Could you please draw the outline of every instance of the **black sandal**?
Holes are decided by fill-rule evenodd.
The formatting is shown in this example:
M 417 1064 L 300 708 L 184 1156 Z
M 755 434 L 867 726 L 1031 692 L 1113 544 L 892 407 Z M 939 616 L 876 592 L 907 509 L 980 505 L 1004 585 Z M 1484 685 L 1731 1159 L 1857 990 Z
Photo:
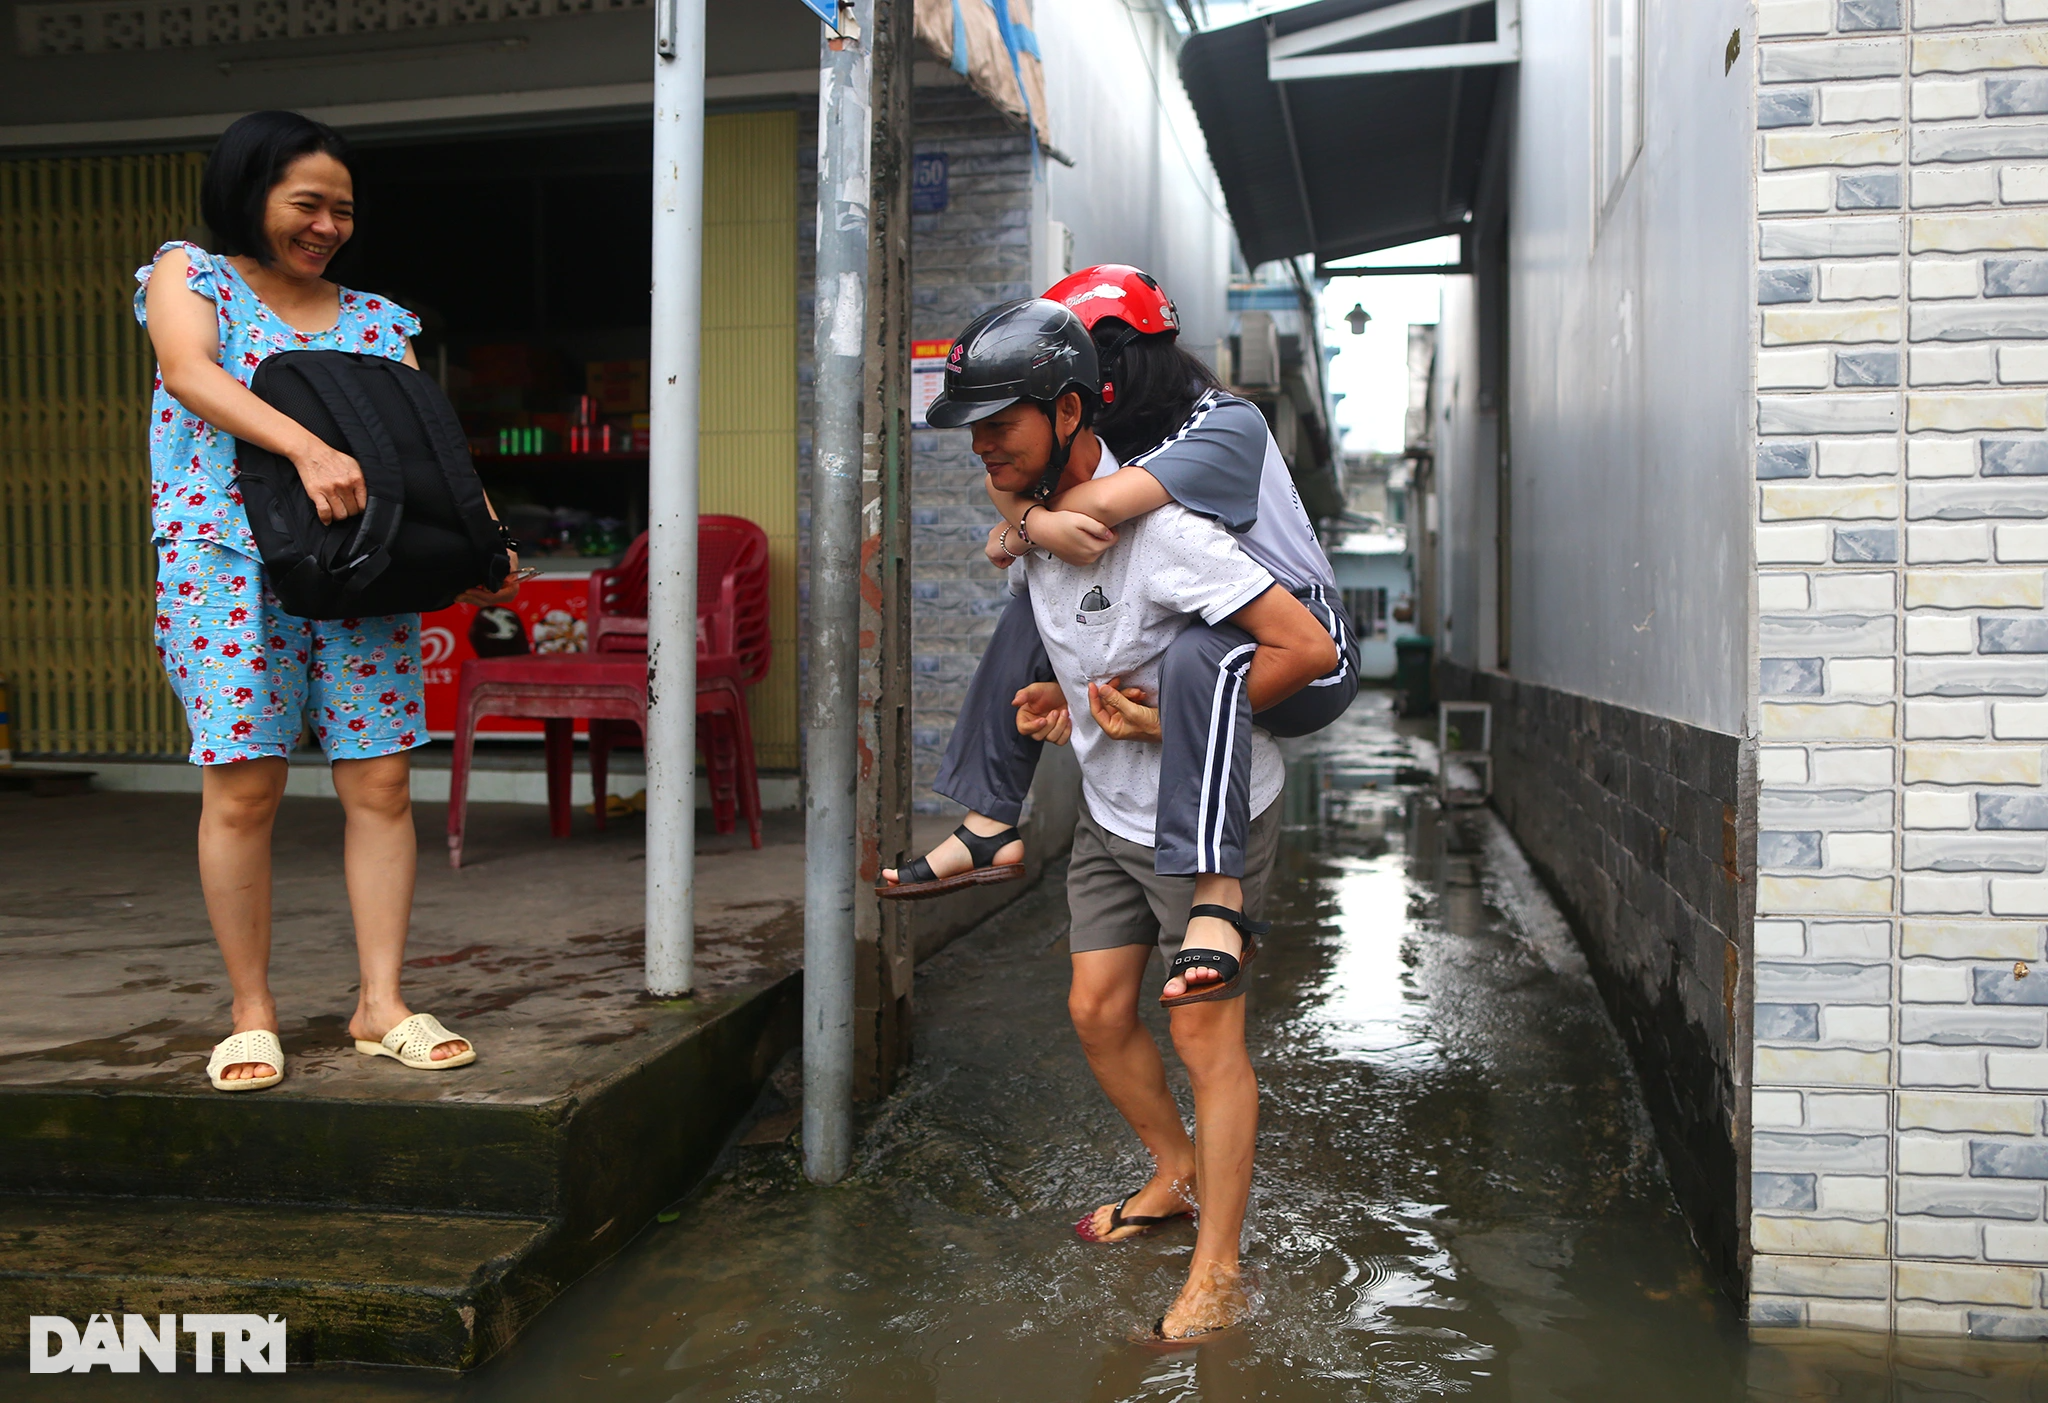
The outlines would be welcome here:
M 929 899 L 972 886 L 997 884 L 1025 877 L 1025 865 L 1021 863 L 992 865 L 995 855 L 1010 842 L 1022 840 L 1014 825 L 987 837 L 974 833 L 963 824 L 952 833 L 968 851 L 973 866 L 968 870 L 942 878 L 935 874 L 926 857 L 919 857 L 898 868 L 900 881 L 895 884 L 879 883 L 874 890 L 879 898 L 887 900 L 916 900 Z
M 1187 1208 L 1164 1215 L 1125 1215 L 1123 1209 L 1138 1191 L 1134 1191 L 1112 1207 L 1108 1232 L 1113 1235 L 1125 1228 L 1141 1229 L 1128 1238 L 1119 1239 L 1096 1235 L 1093 1226 L 1096 1209 L 1074 1224 L 1074 1232 L 1084 1241 L 1109 1245 L 1142 1237 L 1172 1221 L 1193 1216 L 1193 1209 Z
M 1161 996 L 1160 1005 L 1168 1009 L 1233 997 L 1246 970 L 1258 952 L 1257 936 L 1270 932 L 1270 923 L 1248 921 L 1242 913 L 1220 905 L 1205 903 L 1191 907 L 1188 917 L 1211 917 L 1225 920 L 1238 929 L 1243 943 L 1242 956 L 1233 956 L 1224 952 L 1185 945 L 1168 966 L 1167 982 L 1193 968 L 1212 968 L 1222 977 L 1175 997 Z

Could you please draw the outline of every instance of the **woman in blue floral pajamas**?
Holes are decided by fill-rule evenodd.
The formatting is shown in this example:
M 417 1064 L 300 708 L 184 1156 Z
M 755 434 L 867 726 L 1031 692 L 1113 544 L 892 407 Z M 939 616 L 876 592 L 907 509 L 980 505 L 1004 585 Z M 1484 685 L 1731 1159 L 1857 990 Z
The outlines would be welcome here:
M 392 1056 L 408 1067 L 444 1069 L 474 1061 L 475 1048 L 427 1014 L 412 1014 L 398 992 L 417 861 L 406 751 L 426 743 L 418 615 L 314 621 L 285 614 L 267 583 L 234 476 L 237 438 L 291 458 L 325 522 L 361 513 L 367 497 L 359 464 L 256 397 L 246 385 L 267 355 L 302 348 L 382 354 L 417 365 L 409 343 L 421 325 L 406 309 L 325 280 L 326 267 L 354 230 L 353 188 L 346 147 L 333 131 L 294 113 L 262 112 L 238 120 L 218 141 L 202 182 L 202 211 L 219 251 L 169 242 L 137 275 L 136 316 L 147 328 L 159 360 L 151 416 L 152 530 L 157 556 L 155 642 L 192 731 L 191 761 L 204 767 L 198 862 L 210 918 L 233 986 L 233 1034 L 214 1049 L 208 1076 L 224 1092 L 276 1085 L 285 1070 L 269 979 L 271 830 L 287 776 L 287 757 L 310 719 L 346 814 L 345 867 L 361 968 L 360 1000 L 348 1026 L 360 1050 Z M 500 603 L 512 598 L 517 583 L 497 594 L 471 591 L 467 603 Z

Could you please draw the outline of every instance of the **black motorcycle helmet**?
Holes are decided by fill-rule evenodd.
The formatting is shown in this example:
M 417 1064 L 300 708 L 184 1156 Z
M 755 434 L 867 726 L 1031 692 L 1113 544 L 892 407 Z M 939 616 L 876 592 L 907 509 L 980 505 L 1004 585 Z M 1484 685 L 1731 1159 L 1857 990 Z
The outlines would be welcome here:
M 1041 499 L 1050 496 L 1067 465 L 1073 441 L 1060 442 L 1057 437 L 1056 403 L 1070 389 L 1081 395 L 1083 427 L 1091 423 L 1100 398 L 1100 372 L 1096 349 L 1089 332 L 1075 314 L 1060 303 L 1043 299 L 1023 299 L 1002 305 L 978 317 L 957 338 L 950 353 L 942 389 L 926 412 L 927 423 L 936 428 L 961 428 L 1024 400 L 1036 404 L 1055 426 L 1055 446 L 1047 471 L 1030 495 Z

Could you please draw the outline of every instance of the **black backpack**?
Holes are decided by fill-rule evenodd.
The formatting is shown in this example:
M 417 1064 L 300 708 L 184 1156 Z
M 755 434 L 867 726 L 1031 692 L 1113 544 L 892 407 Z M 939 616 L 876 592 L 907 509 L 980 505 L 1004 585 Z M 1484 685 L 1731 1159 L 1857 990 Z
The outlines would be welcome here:
M 489 512 L 457 413 L 430 376 L 388 357 L 324 349 L 276 353 L 259 365 L 249 387 L 262 399 L 358 462 L 364 474 L 368 503 L 362 514 L 324 526 L 291 460 L 249 442 L 238 443 L 237 482 L 271 588 L 288 614 L 316 620 L 441 610 L 473 586 L 500 587 L 511 569 L 505 536 Z

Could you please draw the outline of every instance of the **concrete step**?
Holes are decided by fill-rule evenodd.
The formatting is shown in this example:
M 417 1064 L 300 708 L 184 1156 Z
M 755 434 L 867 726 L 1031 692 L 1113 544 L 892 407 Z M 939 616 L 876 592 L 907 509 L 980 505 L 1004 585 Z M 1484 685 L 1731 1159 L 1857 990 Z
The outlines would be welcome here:
M 798 975 L 789 975 L 706 1000 L 667 1004 L 647 1000 L 629 1030 L 578 1041 L 571 1028 L 534 1047 L 503 1038 L 487 1063 L 445 1074 L 401 1071 L 390 1060 L 286 1044 L 288 1079 L 275 1090 L 227 1095 L 189 1073 L 143 1086 L 56 1084 L 0 1086 L 0 1194 L 161 1196 L 559 1218 L 573 1231 L 622 1231 L 680 1193 L 711 1161 L 781 1052 L 796 1041 Z
M 558 1224 L 545 1220 L 167 1200 L 0 1197 L 0 1239 L 7 1243 L 6 1269 L 0 1272 L 0 1356 L 20 1361 L 27 1353 L 29 1315 L 63 1315 L 81 1328 L 94 1313 L 143 1315 L 153 1327 L 161 1314 L 247 1314 L 284 1317 L 289 1367 L 348 1362 L 455 1370 L 489 1359 L 568 1282 Z M 180 1339 L 190 1372 L 191 1338 Z M 223 1363 L 216 1345 L 213 1368 Z

